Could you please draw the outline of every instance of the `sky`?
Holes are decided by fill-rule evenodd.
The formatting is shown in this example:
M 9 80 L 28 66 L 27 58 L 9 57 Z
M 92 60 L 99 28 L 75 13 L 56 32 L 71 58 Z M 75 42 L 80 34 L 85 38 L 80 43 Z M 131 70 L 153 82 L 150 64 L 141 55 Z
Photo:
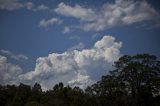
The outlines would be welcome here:
M 159 9 L 160 2 L 157 0 L 88 0 L 0 0 L 0 84 L 4 85 L 9 84 L 19 84 L 20 82 L 31 85 L 37 82 L 41 84 L 43 90 L 51 89 L 57 83 L 62 82 L 66 85 L 74 86 L 78 86 L 83 89 L 99 80 L 102 75 L 106 75 L 110 71 L 114 69 L 113 64 L 120 57 L 124 55 L 133 55 L 143 53 L 147 53 L 155 55 L 159 57 L 160 53 L 159 40 L 160 42 L 160 7 Z

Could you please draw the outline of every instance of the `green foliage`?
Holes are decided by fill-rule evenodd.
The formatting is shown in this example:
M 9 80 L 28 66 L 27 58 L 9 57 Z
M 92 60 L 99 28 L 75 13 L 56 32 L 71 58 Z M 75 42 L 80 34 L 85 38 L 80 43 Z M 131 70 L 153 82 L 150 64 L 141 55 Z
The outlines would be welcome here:
M 83 90 L 78 87 L 72 88 L 68 86 L 64 86 L 62 82 L 54 86 L 52 90 L 42 91 L 41 85 L 37 83 L 32 87 L 21 83 L 19 86 L 12 85 L 8 85 L 4 86 L 0 85 L 0 106 L 160 106 L 160 61 L 154 55 L 144 54 L 138 54 L 140 55 L 130 56 L 126 55 L 122 57 L 117 61 L 116 61 L 114 65 L 116 69 L 112 71 L 108 75 L 102 76 L 101 80 Z

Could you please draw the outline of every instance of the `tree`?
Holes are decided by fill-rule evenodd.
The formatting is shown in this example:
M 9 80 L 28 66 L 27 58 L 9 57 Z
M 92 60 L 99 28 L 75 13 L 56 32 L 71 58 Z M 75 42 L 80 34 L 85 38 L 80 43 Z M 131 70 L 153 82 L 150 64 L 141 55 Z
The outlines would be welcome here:
M 28 98 L 28 102 L 33 102 L 34 101 L 39 103 L 41 100 L 42 92 L 41 85 L 37 83 L 36 82 L 32 88 L 31 92 L 31 96 Z
M 20 84 L 17 89 L 17 91 L 13 99 L 12 104 L 14 106 L 24 106 L 26 103 L 28 98 L 31 94 L 31 87 L 27 85 L 20 83 Z
M 42 92 L 41 85 L 37 83 L 36 82 L 32 89 L 33 92 Z
M 28 102 L 23 106 L 43 106 L 43 105 L 35 101 L 30 101 L 32 102 Z
M 110 71 L 110 74 L 104 76 L 103 75 L 101 80 L 86 89 L 86 93 L 93 96 L 95 95 L 98 100 L 99 104 L 103 106 L 107 105 L 116 106 L 151 106 L 154 104 L 154 99 L 156 95 L 160 95 L 160 61 L 155 57 L 157 56 L 146 54 L 139 54 L 134 56 L 130 56 L 126 55 L 122 57 L 117 61 L 116 61 L 114 65 L 116 69 L 112 71 Z
M 147 54 L 138 54 L 140 55 L 130 56 L 126 55 L 122 57 L 116 62 L 115 63 L 115 67 L 117 68 L 116 73 L 119 76 L 117 77 L 121 83 L 124 83 L 126 88 L 131 95 L 134 100 L 135 105 L 138 106 L 143 106 L 141 105 L 148 106 L 146 105 L 150 106 L 152 102 L 152 97 L 158 93 L 160 92 L 160 62 L 157 58 L 156 56 Z

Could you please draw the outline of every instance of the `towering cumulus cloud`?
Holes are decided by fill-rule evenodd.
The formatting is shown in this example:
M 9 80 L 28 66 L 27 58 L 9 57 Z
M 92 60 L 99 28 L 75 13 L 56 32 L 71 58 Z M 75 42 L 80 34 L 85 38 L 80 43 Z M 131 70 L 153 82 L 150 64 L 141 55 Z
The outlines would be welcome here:
M 84 49 L 80 51 L 76 50 L 71 51 L 67 51 L 61 54 L 54 53 L 50 54 L 46 57 L 39 57 L 36 61 L 36 66 L 34 71 L 31 71 L 25 74 L 19 75 L 20 80 L 26 83 L 33 83 L 37 82 L 41 84 L 44 90 L 52 88 L 54 84 L 59 83 L 57 82 L 62 82 L 66 85 L 75 86 L 79 86 L 82 88 L 86 87 L 88 85 L 92 84 L 99 79 L 102 75 L 107 73 L 109 70 L 113 68 L 112 66 L 113 62 L 119 58 L 120 54 L 119 48 L 120 49 L 123 43 L 119 42 L 115 42 L 115 38 L 111 36 L 104 36 L 101 40 L 97 41 L 91 49 Z

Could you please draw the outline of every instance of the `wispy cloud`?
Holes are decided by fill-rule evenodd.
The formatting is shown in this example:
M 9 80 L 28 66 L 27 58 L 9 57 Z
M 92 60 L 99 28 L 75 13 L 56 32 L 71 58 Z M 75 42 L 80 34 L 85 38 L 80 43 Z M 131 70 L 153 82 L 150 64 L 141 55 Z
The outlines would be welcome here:
M 0 9 L 9 10 L 13 10 L 17 9 L 22 8 L 25 6 L 22 2 L 21 4 L 18 0 L 0 0 Z
M 48 10 L 49 10 L 49 7 L 45 6 L 47 5 L 42 4 L 33 9 L 35 11 Z
M 51 25 L 57 24 L 61 24 L 62 22 L 63 21 L 58 18 L 52 18 L 47 20 L 43 19 L 41 20 L 39 24 L 39 27 L 47 27 Z
M 79 50 L 80 50 L 84 49 L 85 45 L 81 42 L 79 43 L 78 44 L 73 46 L 74 47 L 69 48 L 68 51 Z
M 96 10 L 96 9 L 89 8 L 78 5 L 73 6 L 67 5 L 64 3 L 63 2 L 59 4 L 57 8 L 54 11 L 59 14 L 68 17 L 72 17 L 78 19 L 82 22 L 82 24 L 81 28 L 86 31 L 101 31 L 110 28 L 118 26 L 127 25 L 134 24 L 132 23 L 137 23 L 145 21 L 150 21 L 154 22 L 158 20 L 159 23 L 160 15 L 150 4 L 148 4 L 146 0 L 142 1 L 124 0 L 116 0 L 114 1 L 116 2 L 111 4 L 107 3 L 102 6 L 102 8 Z
M 63 32 L 64 34 L 70 32 L 70 27 L 66 26 L 65 25 Z
M 30 10 L 35 11 L 50 10 L 49 7 L 45 6 L 47 5 L 42 4 L 37 6 L 32 2 L 23 2 L 19 0 L 0 0 L 0 9 L 3 10 L 7 10 L 11 11 L 24 8 Z
M 75 36 L 70 36 L 69 39 L 72 40 L 79 40 L 81 38 L 77 35 L 73 35 Z
M 0 50 L 0 52 L 8 56 L 13 59 L 18 60 L 27 60 L 30 59 L 26 56 L 22 54 L 15 54 L 10 51 L 6 50 Z
M 94 39 L 98 37 L 99 36 L 101 35 L 98 33 L 94 33 L 96 34 L 93 34 L 91 38 Z

